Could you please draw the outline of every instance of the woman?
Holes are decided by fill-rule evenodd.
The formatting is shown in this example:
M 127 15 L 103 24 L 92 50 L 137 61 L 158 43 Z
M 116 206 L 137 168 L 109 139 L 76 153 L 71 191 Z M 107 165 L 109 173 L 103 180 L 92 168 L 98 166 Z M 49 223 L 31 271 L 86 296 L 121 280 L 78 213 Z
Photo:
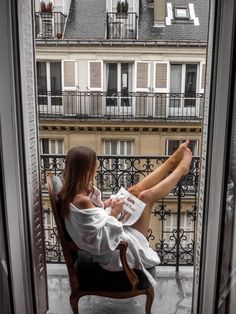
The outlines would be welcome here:
M 123 200 L 108 200 L 102 203 L 101 196 L 101 192 L 95 187 L 91 187 L 91 182 L 95 176 L 97 159 L 94 151 L 87 147 L 76 147 L 71 149 L 66 156 L 64 175 L 64 183 L 60 195 L 62 202 L 63 214 L 67 230 L 74 242 L 83 250 L 89 252 L 92 256 L 94 261 L 98 262 L 103 268 L 112 271 L 118 271 L 122 269 L 119 257 L 119 251 L 115 250 L 121 240 L 128 242 L 127 259 L 131 268 L 144 270 L 150 281 L 154 284 L 154 280 L 145 270 L 159 264 L 160 261 L 158 255 L 150 247 L 146 238 L 149 226 L 151 210 L 154 203 L 168 194 L 182 177 L 188 173 L 190 164 L 192 158 L 192 154 L 188 147 L 189 141 L 187 141 L 178 148 L 176 152 L 172 155 L 160 166 L 134 186 L 129 188 L 129 192 L 136 196 L 147 205 L 138 221 L 131 226 L 123 226 L 117 218 L 123 209 Z M 111 207 L 109 213 L 105 209 Z

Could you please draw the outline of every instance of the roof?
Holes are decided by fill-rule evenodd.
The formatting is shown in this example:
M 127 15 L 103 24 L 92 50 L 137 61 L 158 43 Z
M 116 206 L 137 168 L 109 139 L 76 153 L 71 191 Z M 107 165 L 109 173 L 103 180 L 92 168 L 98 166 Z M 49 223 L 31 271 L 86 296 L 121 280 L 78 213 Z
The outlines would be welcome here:
M 194 6 L 195 16 L 199 18 L 199 25 L 194 25 L 193 21 L 191 23 L 183 21 L 176 23 L 172 23 L 161 28 L 154 27 L 154 9 L 147 4 L 147 0 L 140 0 L 140 6 L 138 32 L 138 40 L 145 41 L 151 41 L 155 40 L 160 41 L 175 41 L 179 42 L 183 41 L 198 42 L 207 42 L 208 22 L 208 9 L 209 1 L 205 0 L 193 0 L 189 1 L 185 0 L 167 0 L 168 3 L 172 4 L 172 8 L 176 5 L 187 5 L 191 2 Z M 64 37 L 64 39 L 91 40 L 100 40 L 104 41 L 106 29 L 106 0 L 72 0 Z

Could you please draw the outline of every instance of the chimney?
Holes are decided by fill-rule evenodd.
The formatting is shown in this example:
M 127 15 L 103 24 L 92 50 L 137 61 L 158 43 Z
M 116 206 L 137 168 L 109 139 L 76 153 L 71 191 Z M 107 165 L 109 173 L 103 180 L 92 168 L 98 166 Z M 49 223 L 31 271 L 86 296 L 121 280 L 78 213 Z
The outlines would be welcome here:
M 166 1 L 164 0 L 154 0 L 154 27 L 165 27 L 166 9 Z

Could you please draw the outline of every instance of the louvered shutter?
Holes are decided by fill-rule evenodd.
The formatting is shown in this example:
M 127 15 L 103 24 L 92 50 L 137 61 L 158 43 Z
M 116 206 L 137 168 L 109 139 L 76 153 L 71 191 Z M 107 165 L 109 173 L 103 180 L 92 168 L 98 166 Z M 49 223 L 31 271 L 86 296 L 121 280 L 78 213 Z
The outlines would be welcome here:
M 135 113 L 136 117 L 142 118 L 147 116 L 148 108 L 148 98 L 146 94 L 147 91 L 148 93 L 149 81 L 149 64 L 147 61 L 143 62 L 136 62 L 136 69 L 135 74 L 136 72 L 136 78 L 135 83 L 136 81 L 136 87 L 137 95 L 135 99 Z
M 202 92 L 204 91 L 205 79 L 205 63 L 202 62 L 201 65 L 201 77 L 200 88 Z
M 77 112 L 77 98 L 75 93 L 76 89 L 76 83 L 77 85 L 76 78 L 76 61 L 74 60 L 64 60 L 62 64 L 63 64 L 63 106 L 64 114 L 72 116 L 76 114 Z
M 101 91 L 102 89 L 102 62 L 100 61 L 93 61 L 89 62 L 89 86 L 90 90 Z
M 168 63 L 156 63 L 155 66 L 155 90 L 166 92 L 167 90 L 167 77 Z
M 147 91 L 149 83 L 149 63 L 147 62 L 136 62 L 136 90 L 139 91 Z
M 64 90 L 74 90 L 76 87 L 76 72 L 75 68 L 76 62 L 73 60 L 69 60 L 67 61 L 63 61 L 63 79 L 64 85 L 63 83 Z
M 167 98 L 168 88 L 168 81 L 169 63 L 167 62 L 155 62 L 154 71 L 154 83 L 155 97 L 155 101 L 153 102 L 154 108 L 153 108 L 155 116 L 161 118 L 165 117 L 166 113 Z
M 205 81 L 205 75 L 206 67 L 205 62 L 201 62 L 200 65 L 200 82 L 199 86 L 200 85 L 199 91 L 202 95 L 204 93 Z M 203 107 L 204 103 L 204 99 L 203 95 L 200 96 L 203 96 L 199 98 L 199 117 L 203 117 L 203 113 L 204 109 Z

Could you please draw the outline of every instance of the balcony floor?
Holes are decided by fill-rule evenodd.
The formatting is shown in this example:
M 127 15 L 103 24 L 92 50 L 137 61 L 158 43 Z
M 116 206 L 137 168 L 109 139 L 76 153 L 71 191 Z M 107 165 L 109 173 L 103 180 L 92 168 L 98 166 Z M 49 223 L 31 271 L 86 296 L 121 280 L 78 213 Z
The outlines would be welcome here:
M 155 288 L 155 297 L 152 309 L 152 314 L 191 314 L 193 272 L 193 267 L 180 267 L 179 275 L 176 274 L 174 267 L 165 267 L 159 266 L 157 269 L 157 277 L 156 275 L 157 284 Z M 144 312 L 145 296 L 139 296 L 134 298 L 119 300 L 93 296 L 82 297 L 79 303 L 79 308 L 80 314 L 119 314 L 123 313 L 130 314 L 143 314 Z M 57 264 L 48 264 L 47 268 L 48 272 L 49 309 L 48 314 L 72 314 L 69 303 L 69 295 L 70 291 L 67 273 L 65 265 Z

